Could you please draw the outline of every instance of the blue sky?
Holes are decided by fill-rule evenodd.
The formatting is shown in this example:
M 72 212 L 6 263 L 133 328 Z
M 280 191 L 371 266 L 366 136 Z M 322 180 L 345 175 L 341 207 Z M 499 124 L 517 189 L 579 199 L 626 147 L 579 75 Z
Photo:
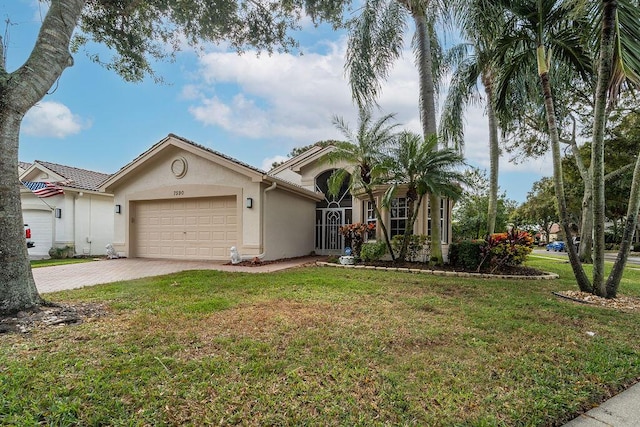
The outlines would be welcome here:
M 150 79 L 138 84 L 124 82 L 119 76 L 89 61 L 82 51 L 74 56 L 75 65 L 67 69 L 49 94 L 26 115 L 21 132 L 20 161 L 42 160 L 112 174 L 171 132 L 260 168 L 268 168 L 273 161 L 284 158 L 292 148 L 327 139 L 340 139 L 340 135 L 332 124 L 332 117 L 336 114 L 355 126 L 357 114 L 344 75 L 345 34 L 307 25 L 299 35 L 303 55 L 296 53 L 257 56 L 251 52 L 240 56 L 222 46 L 207 47 L 200 55 L 190 51 L 179 53 L 175 62 L 158 64 L 156 70 L 167 84 L 156 84 Z M 403 127 L 419 132 L 417 72 L 408 45 L 406 55 L 396 64 L 385 86 L 379 103 L 383 113 L 394 113 Z M 11 21 L 7 31 L 7 69 L 11 72 L 21 65 L 30 53 L 40 25 L 41 7 L 37 0 L 13 0 L 0 4 L 0 18 Z M 501 158 L 500 186 L 512 200 L 523 202 L 534 181 L 551 173 L 550 162 L 544 158 L 515 165 Z M 488 168 L 488 135 L 486 119 L 481 108 L 472 108 L 466 115 L 466 158 L 469 164 L 484 169 Z

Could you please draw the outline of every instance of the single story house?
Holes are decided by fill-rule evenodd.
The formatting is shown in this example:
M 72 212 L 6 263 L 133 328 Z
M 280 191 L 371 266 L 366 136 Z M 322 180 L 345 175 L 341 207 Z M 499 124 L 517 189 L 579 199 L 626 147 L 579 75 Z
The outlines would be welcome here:
M 99 190 L 106 194 L 113 194 L 114 229 L 113 246 L 120 255 L 128 257 L 207 260 L 230 260 L 230 247 L 235 247 L 244 259 L 258 258 L 269 260 L 306 255 L 312 252 L 320 254 L 340 254 L 343 250 L 344 242 L 338 230 L 341 225 L 356 222 L 376 222 L 368 201 L 352 196 L 346 187 L 334 198 L 327 193 L 327 180 L 336 167 L 322 161 L 323 155 L 333 147 L 314 147 L 268 172 L 259 169 L 176 135 L 170 134 L 101 183 Z M 401 234 L 407 218 L 406 200 L 400 192 L 391 208 L 382 213 L 392 234 Z M 450 201 L 444 199 L 439 207 L 442 214 L 442 238 L 446 245 L 451 241 Z M 416 225 L 416 233 L 427 234 L 430 226 L 429 209 L 426 203 Z M 381 188 L 376 197 L 383 196 Z
M 113 195 L 99 191 L 99 184 L 110 176 L 106 174 L 37 160 L 33 163 L 19 163 L 20 180 L 25 184 L 21 188 L 21 200 L 24 223 L 29 225 L 32 235 L 31 240 L 35 243 L 34 247 L 28 249 L 29 255 L 35 258 L 49 257 L 49 250 L 53 247 L 57 248 L 70 247 L 75 255 L 106 255 L 106 245 L 113 240 Z M 43 197 L 37 196 L 27 185 L 33 189 L 44 187 L 44 183 L 51 183 L 57 190 L 54 194 Z

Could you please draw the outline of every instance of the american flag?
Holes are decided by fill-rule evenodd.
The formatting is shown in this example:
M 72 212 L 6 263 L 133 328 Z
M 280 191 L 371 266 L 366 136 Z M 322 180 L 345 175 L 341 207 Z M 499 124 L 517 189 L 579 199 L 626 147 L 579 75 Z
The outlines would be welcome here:
M 41 198 L 51 197 L 60 194 L 64 194 L 64 190 L 60 187 L 54 183 L 46 182 L 23 182 L 24 185 L 36 195 Z

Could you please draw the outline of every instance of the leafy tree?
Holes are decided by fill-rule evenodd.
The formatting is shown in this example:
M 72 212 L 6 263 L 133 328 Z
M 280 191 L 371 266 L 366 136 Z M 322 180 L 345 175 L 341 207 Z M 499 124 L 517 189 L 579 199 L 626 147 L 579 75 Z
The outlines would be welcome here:
M 490 195 L 489 180 L 487 177 L 486 172 L 476 168 L 472 168 L 465 171 L 464 187 L 462 195 L 454 207 L 453 214 L 453 232 L 456 238 L 469 239 L 480 239 L 491 233 L 487 227 L 488 206 Z M 496 215 L 496 230 L 506 230 L 510 216 L 516 206 L 516 202 L 506 198 L 505 192 L 498 194 L 497 210 Z
M 337 194 L 345 181 L 349 178 L 349 187 L 351 194 L 366 194 L 368 199 L 375 211 L 377 222 L 380 226 L 388 250 L 393 260 L 395 260 L 395 256 L 386 226 L 383 221 L 374 193 L 376 187 L 386 183 L 388 178 L 389 152 L 389 147 L 393 145 L 396 137 L 395 128 L 399 125 L 390 123 L 394 119 L 393 115 L 386 115 L 374 121 L 369 109 L 360 109 L 357 129 L 353 131 L 341 117 L 334 117 L 333 123 L 346 138 L 346 142 L 339 142 L 335 144 L 335 149 L 325 155 L 324 160 L 332 164 L 347 163 L 349 167 L 336 169 L 329 181 L 329 193 Z
M 462 190 L 461 185 L 465 180 L 465 176 L 456 169 L 464 163 L 462 158 L 455 150 L 449 149 L 437 150 L 437 139 L 434 134 L 427 142 L 420 135 L 409 132 L 402 132 L 397 139 L 397 143 L 391 153 L 389 172 L 390 186 L 385 194 L 383 205 L 390 206 L 399 188 L 406 189 L 406 197 L 409 216 L 406 222 L 402 242 L 398 256 L 398 261 L 405 261 L 415 222 L 418 216 L 425 194 L 437 194 L 454 199 L 459 197 Z
M 211 4 L 196 0 L 51 0 L 32 50 L 26 62 L 14 71 L 6 69 L 5 53 L 0 46 L 0 236 L 0 313 L 9 313 L 36 307 L 42 303 L 31 273 L 24 236 L 18 179 L 18 160 L 19 132 L 22 120 L 27 111 L 41 100 L 67 67 L 74 65 L 70 47 L 74 53 L 84 44 L 95 43 L 106 45 L 113 56 L 106 60 L 98 54 L 90 55 L 93 60 L 116 72 L 128 81 L 140 81 L 146 76 L 158 78 L 153 72 L 151 64 L 155 60 L 170 58 L 184 41 L 192 45 L 204 42 L 226 41 L 239 51 L 248 48 L 271 51 L 293 49 L 297 43 L 288 33 L 298 28 L 303 15 L 309 15 L 314 21 L 325 20 L 337 25 L 341 22 L 344 1 L 326 2 L 318 0 L 268 1 L 263 2 L 243 1 Z M 81 31 L 74 38 L 76 27 Z
M 527 200 L 517 208 L 511 219 L 517 218 L 518 223 L 514 225 L 521 229 L 528 224 L 535 224 L 540 231 L 545 235 L 547 243 L 549 240 L 550 231 L 553 224 L 558 222 L 557 207 L 556 208 L 555 196 L 552 178 L 545 177 L 533 184 L 532 189 L 527 195 Z

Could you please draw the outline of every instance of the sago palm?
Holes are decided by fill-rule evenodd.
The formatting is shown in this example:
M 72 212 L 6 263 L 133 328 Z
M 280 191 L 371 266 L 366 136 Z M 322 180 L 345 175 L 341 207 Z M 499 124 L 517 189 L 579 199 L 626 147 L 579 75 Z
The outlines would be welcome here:
M 397 258 L 400 262 L 406 259 L 408 244 L 424 198 L 426 194 L 437 194 L 454 199 L 458 198 L 463 190 L 461 184 L 466 180 L 458 168 L 464 164 L 463 158 L 453 149 L 437 149 L 437 139 L 434 134 L 427 142 L 418 134 L 410 132 L 402 132 L 398 137 L 396 146 L 392 149 L 390 167 L 388 172 L 391 184 L 385 194 L 382 204 L 389 207 L 399 188 L 405 189 L 409 217 L 406 222 L 401 248 Z
M 346 163 L 350 166 L 336 169 L 329 181 L 329 192 L 337 194 L 344 181 L 348 178 L 350 192 L 355 195 L 366 194 L 368 199 L 375 211 L 376 217 L 389 252 L 394 261 L 395 255 L 392 248 L 386 226 L 382 220 L 381 214 L 374 193 L 376 187 L 385 183 L 388 176 L 386 167 L 389 157 L 389 148 L 394 144 L 396 136 L 395 128 L 399 125 L 392 123 L 395 115 L 389 114 L 374 121 L 370 109 L 360 109 L 358 124 L 355 132 L 341 117 L 334 117 L 333 123 L 346 139 L 346 141 L 336 143 L 334 150 L 325 155 L 324 161 L 334 164 Z

